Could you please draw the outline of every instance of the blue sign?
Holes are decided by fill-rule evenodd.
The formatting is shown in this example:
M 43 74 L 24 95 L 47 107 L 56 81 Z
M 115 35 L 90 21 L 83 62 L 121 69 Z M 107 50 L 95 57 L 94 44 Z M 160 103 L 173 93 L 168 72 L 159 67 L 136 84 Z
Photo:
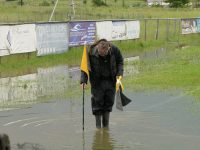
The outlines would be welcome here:
M 94 22 L 70 22 L 69 25 L 69 30 L 70 28 L 69 35 L 69 46 L 75 46 L 87 44 L 91 44 L 94 43 L 95 39 L 96 31 L 96 23 Z

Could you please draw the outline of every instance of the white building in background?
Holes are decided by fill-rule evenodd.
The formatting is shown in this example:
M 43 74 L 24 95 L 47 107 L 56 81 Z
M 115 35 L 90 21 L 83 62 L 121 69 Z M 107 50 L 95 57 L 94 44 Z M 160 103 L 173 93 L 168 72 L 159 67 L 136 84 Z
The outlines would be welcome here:
M 169 6 L 169 2 L 168 4 L 165 0 L 147 0 L 147 4 L 148 6 L 157 5 L 165 6 Z

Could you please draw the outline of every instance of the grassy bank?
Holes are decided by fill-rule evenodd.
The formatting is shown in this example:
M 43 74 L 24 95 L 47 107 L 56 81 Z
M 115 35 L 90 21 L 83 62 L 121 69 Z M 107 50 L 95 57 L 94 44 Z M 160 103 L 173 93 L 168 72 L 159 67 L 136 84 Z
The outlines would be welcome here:
M 168 55 L 162 58 L 155 60 L 142 61 L 135 64 L 139 66 L 139 71 L 140 73 L 136 76 L 131 76 L 127 77 L 124 81 L 126 85 L 130 88 L 134 88 L 138 90 L 149 90 L 164 89 L 162 90 L 169 89 L 179 89 L 183 90 L 186 94 L 192 95 L 200 99 L 200 71 L 199 67 L 200 63 L 200 59 L 199 61 L 200 55 L 199 46 L 193 46 L 189 47 L 180 49 L 176 49 L 176 50 L 168 53 Z

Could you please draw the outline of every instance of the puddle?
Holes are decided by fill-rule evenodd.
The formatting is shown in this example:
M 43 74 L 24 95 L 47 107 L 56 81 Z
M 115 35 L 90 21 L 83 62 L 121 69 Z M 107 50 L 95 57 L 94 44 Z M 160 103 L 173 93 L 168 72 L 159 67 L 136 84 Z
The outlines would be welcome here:
M 10 136 L 11 144 L 13 150 L 17 150 L 25 148 L 43 150 L 64 150 L 68 149 L 73 150 L 81 149 L 90 150 L 100 149 L 122 150 L 120 149 L 128 150 L 132 149 L 151 150 L 159 149 L 160 150 L 167 150 L 171 149 L 180 150 L 187 150 L 189 149 L 198 150 L 200 146 L 199 139 L 200 141 L 200 103 L 196 101 L 191 97 L 183 95 L 179 92 L 160 92 L 138 93 L 131 91 L 127 91 L 125 94 L 133 100 L 130 104 L 125 107 L 123 112 L 118 110 L 114 107 L 110 119 L 110 127 L 108 130 L 104 129 L 99 130 L 95 129 L 95 120 L 90 107 L 90 96 L 86 96 L 85 107 L 85 132 L 82 131 L 82 98 L 76 99 L 68 99 L 61 101 L 56 100 L 47 103 L 37 104 L 30 108 L 1 112 L 0 118 L 0 130 L 6 133 Z

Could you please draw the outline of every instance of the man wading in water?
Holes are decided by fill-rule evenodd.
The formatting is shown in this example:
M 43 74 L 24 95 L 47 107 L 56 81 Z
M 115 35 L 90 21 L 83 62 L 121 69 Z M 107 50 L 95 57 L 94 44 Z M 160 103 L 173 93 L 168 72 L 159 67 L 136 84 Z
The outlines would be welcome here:
M 121 79 L 123 75 L 123 58 L 119 49 L 119 48 L 109 42 L 105 39 L 102 39 L 91 45 L 88 54 L 89 61 L 90 65 L 89 78 L 91 85 L 91 96 L 92 94 L 91 100 L 92 112 L 94 116 L 95 114 L 96 123 L 96 127 L 98 128 L 105 127 L 103 128 L 108 128 L 109 124 L 109 116 L 113 106 L 115 97 L 116 86 L 120 85 L 116 85 L 116 81 Z M 83 88 L 85 88 L 86 83 L 87 85 L 88 78 L 87 74 L 85 72 L 81 71 L 81 82 L 80 82 Z

